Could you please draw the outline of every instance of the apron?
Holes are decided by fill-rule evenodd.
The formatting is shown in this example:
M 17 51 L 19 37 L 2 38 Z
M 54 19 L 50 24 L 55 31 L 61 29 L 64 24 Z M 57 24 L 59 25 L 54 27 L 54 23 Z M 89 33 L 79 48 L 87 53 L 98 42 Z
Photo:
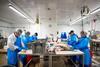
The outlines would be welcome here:
M 17 50 L 11 50 L 9 47 L 7 50 L 8 61 L 7 59 L 8 63 L 8 64 L 12 65 L 16 65 L 18 61 L 18 59 L 17 55 L 20 50 L 16 49 Z M 15 44 L 15 45 L 19 47 L 21 44 L 21 39 L 19 38 L 17 38 Z

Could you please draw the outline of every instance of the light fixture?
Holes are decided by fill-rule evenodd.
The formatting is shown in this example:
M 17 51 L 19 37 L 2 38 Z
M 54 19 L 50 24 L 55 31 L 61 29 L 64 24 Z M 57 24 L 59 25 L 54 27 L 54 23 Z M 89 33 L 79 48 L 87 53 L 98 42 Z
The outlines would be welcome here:
M 30 19 L 26 19 L 30 22 L 34 22 Z
M 87 16 L 89 15 L 85 16 L 81 18 L 79 18 L 75 20 L 71 23 L 69 24 L 72 25 L 85 19 L 90 16 Z
M 11 5 L 9 5 L 9 8 L 21 16 L 25 18 L 27 18 L 21 13 Z
M 33 20 L 30 19 L 23 14 L 19 11 L 11 4 L 9 4 L 9 8 L 18 14 L 24 18 L 28 21 L 33 23 Z
M 71 22 L 70 25 L 72 25 L 85 19 L 89 17 L 89 16 L 94 14 L 100 11 L 100 7 L 92 11 L 88 14 L 85 16 L 81 18 L 81 17 Z
M 90 14 L 94 14 L 100 11 L 100 7 L 98 8 L 90 13 Z

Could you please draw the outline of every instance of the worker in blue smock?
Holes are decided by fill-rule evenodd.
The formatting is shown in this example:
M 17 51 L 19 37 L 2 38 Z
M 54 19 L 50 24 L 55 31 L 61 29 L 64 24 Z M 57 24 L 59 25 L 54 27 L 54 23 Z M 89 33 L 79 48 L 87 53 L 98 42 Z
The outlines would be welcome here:
M 37 40 L 38 38 L 38 33 L 36 33 L 30 37 L 30 40 L 31 42 Z
M 67 40 L 67 36 L 66 32 L 62 32 L 61 35 L 60 39 L 61 37 L 61 41 L 65 42 Z
M 88 65 L 91 65 L 91 60 L 90 51 L 88 47 L 89 39 L 86 35 L 86 32 L 83 31 L 79 34 L 81 34 L 81 37 L 76 45 L 74 45 L 74 49 L 78 49 L 83 52 L 84 52 L 84 67 L 91 67 Z M 80 62 L 80 67 L 82 67 L 81 64 Z M 81 63 L 81 60 L 80 61 Z
M 68 41 L 67 44 L 71 46 L 75 45 L 78 41 L 78 37 L 74 32 L 72 29 L 69 33 Z
M 21 29 L 18 29 L 8 37 L 7 44 L 8 49 L 7 50 L 7 60 L 9 65 L 13 65 L 17 67 L 18 67 L 18 61 L 17 56 L 18 52 L 22 49 L 21 46 L 21 39 L 18 37 L 21 35 L 22 31 Z
M 26 30 L 24 30 L 20 36 L 21 38 L 25 36 Z
M 23 38 L 22 36 L 21 38 L 23 46 L 23 49 L 27 50 L 28 48 L 28 44 L 30 41 L 30 32 L 26 32 L 24 36 L 23 34 Z
M 23 50 L 28 50 L 28 44 L 30 41 L 30 32 L 26 32 L 25 34 L 21 36 L 21 40 L 23 48 Z M 25 55 L 21 55 L 20 58 L 23 64 L 23 67 L 27 64 L 26 60 L 27 56 Z
M 78 37 L 74 32 L 72 29 L 69 33 L 67 44 L 72 47 L 72 46 L 76 45 L 76 44 L 78 41 Z M 75 62 L 77 61 L 77 56 L 73 56 L 73 57 L 70 58 Z

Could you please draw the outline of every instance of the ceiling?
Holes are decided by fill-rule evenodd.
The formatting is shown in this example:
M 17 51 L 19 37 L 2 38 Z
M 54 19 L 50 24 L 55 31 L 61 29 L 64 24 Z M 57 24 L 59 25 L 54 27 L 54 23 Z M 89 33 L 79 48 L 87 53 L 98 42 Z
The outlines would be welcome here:
M 99 7 L 100 7 L 100 0 L 12 0 L 13 3 L 25 14 L 34 21 L 35 21 L 37 14 L 39 15 L 40 21 L 41 22 L 48 22 L 52 23 L 57 22 L 59 24 L 68 24 L 72 21 L 78 18 L 79 16 L 80 18 L 80 12 L 81 8 L 83 5 L 87 5 L 90 9 L 91 11 L 96 8 Z M 8 4 L 10 3 L 6 0 L 0 0 L 0 20 L 4 21 L 8 23 L 29 23 L 26 19 L 15 13 L 15 12 L 8 8 Z

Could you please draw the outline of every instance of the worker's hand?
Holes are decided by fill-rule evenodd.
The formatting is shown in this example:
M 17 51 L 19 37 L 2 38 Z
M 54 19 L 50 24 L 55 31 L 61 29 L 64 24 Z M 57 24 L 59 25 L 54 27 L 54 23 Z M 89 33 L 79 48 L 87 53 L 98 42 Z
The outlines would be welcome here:
M 19 48 L 17 47 L 19 46 L 10 46 L 10 49 L 13 51 Z
M 22 49 L 21 52 L 26 52 L 26 50 Z
M 27 51 L 24 49 L 20 50 L 23 51 Z

